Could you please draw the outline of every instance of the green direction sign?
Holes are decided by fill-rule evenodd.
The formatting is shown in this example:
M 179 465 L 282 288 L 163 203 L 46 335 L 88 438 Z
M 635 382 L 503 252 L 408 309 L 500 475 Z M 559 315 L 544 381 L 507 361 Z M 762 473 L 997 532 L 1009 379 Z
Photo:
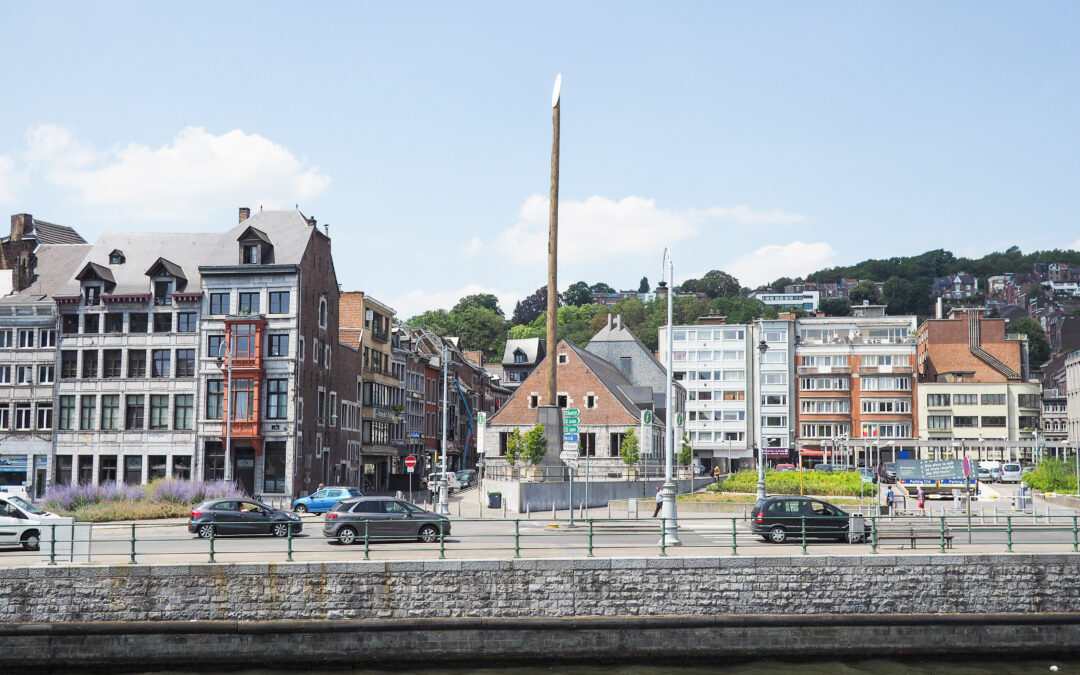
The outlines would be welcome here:
M 563 410 L 563 421 L 564 443 L 576 443 L 578 440 L 579 424 L 579 410 L 575 408 L 568 408 Z

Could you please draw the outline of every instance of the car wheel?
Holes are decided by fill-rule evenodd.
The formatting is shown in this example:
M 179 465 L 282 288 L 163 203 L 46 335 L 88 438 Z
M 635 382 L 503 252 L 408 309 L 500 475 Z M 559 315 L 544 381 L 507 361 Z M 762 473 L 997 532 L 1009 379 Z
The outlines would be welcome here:
M 301 514 L 306 513 L 308 512 L 308 508 L 303 504 L 299 504 L 295 506 L 294 511 Z
M 285 523 L 275 523 L 272 527 L 271 532 L 273 536 L 278 537 L 286 537 L 289 532 L 289 526 Z
M 22 535 L 21 540 L 21 544 L 24 550 L 31 551 L 37 551 L 40 547 L 40 534 L 35 530 L 29 530 Z
M 769 539 L 772 543 L 781 544 L 785 542 L 787 538 L 786 531 L 782 526 L 774 526 L 769 533 Z
M 349 526 L 345 526 L 338 531 L 337 536 L 339 542 L 344 545 L 351 545 L 356 543 L 357 539 L 357 534 L 356 530 Z
M 211 538 L 214 534 L 214 526 L 211 524 L 200 524 L 197 530 L 198 537 L 203 538 Z
M 848 533 L 841 537 L 840 541 L 846 541 L 847 543 L 856 544 L 864 542 L 864 535 L 858 534 L 852 534 Z
M 435 526 L 427 525 L 420 529 L 419 534 L 419 539 L 426 543 L 433 543 L 439 540 L 439 531 Z

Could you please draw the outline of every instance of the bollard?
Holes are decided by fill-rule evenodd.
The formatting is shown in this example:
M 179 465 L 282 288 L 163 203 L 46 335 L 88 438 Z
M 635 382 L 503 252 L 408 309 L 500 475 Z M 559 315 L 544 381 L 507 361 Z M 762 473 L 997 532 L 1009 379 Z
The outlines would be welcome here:
M 131 522 L 131 547 L 129 564 L 136 564 L 136 526 L 135 522 Z
M 608 510 L 607 517 L 609 521 L 611 518 L 611 503 L 609 499 L 607 506 L 607 512 Z
M 998 525 L 999 524 L 998 515 L 998 506 L 995 502 L 994 506 L 993 521 L 994 525 Z
M 801 516 L 801 535 L 802 555 L 807 555 L 806 525 L 806 516 Z
M 364 559 L 369 560 L 370 547 L 369 528 L 369 521 L 365 520 L 364 523 Z M 441 527 L 441 520 L 440 522 L 440 529 Z
M 440 559 L 445 559 L 445 541 L 444 536 L 445 536 L 443 524 L 444 521 L 439 520 L 440 555 Z
M 527 519 L 531 519 L 531 503 L 526 505 L 526 509 Z
M 593 520 L 589 518 L 588 523 L 589 530 L 588 537 L 588 557 L 593 557 Z
M 514 542 L 514 557 L 519 559 L 520 555 L 520 537 L 519 520 L 515 519 Z
M 552 520 L 557 520 L 556 507 L 553 499 L 552 510 Z
M 660 545 L 661 549 L 660 556 L 666 556 L 666 535 L 665 518 L 661 515 L 660 522 Z
M 55 538 L 56 525 L 52 523 L 51 527 L 50 548 L 50 560 L 49 565 L 55 565 L 56 536 Z
M 1007 515 L 1006 518 L 1007 547 L 1007 552 L 1012 552 L 1012 534 L 1011 515 Z
M 1078 541 L 1078 519 L 1075 514 L 1073 517 L 1073 551 L 1076 552 L 1080 551 L 1080 548 L 1078 548 L 1078 544 L 1080 544 L 1080 541 Z
M 506 517 L 506 513 L 507 505 L 505 500 L 503 501 L 502 502 L 502 518 L 505 519 Z
M 215 544 L 216 528 L 212 522 L 211 526 L 209 542 L 209 562 L 214 564 L 215 560 Z
M 460 519 L 461 515 L 461 502 L 460 500 L 457 504 L 458 509 L 457 510 L 457 515 Z
M 737 555 L 737 539 L 736 518 L 732 516 L 731 520 L 732 530 L 732 555 Z
M 944 508 L 942 517 L 941 515 L 940 534 L 940 553 L 945 553 L 946 544 L 946 540 L 945 536 L 946 532 L 946 518 L 944 514 Z
M 1038 522 L 1037 507 L 1033 502 L 1032 507 L 1032 520 L 1033 524 L 1037 524 Z
M 877 554 L 877 518 L 871 518 L 871 534 L 872 554 Z
M 293 559 L 293 529 L 291 524 L 288 529 L 287 540 L 287 561 L 292 563 Z

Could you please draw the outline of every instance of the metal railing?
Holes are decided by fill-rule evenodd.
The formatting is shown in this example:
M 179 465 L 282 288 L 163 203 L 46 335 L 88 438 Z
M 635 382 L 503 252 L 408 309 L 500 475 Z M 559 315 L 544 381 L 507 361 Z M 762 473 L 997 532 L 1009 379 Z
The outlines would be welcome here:
M 1080 516 L 1043 514 L 977 515 L 969 522 L 965 516 L 944 514 L 920 516 L 872 515 L 854 519 L 797 514 L 781 523 L 770 517 L 755 527 L 755 515 L 679 517 L 681 545 L 673 548 L 663 535 L 667 521 L 661 517 L 593 517 L 583 512 L 574 518 L 564 510 L 554 518 L 534 513 L 525 518 L 456 518 L 451 521 L 385 520 L 349 521 L 350 533 L 334 536 L 323 535 L 323 518 L 281 523 L 289 526 L 275 536 L 224 535 L 217 530 L 237 523 L 203 522 L 211 528 L 204 538 L 188 530 L 188 523 L 145 522 L 63 525 L 46 525 L 42 534 L 42 554 L 0 552 L 0 564 L 122 563 L 187 562 L 277 562 L 282 561 L 462 559 L 581 557 L 615 557 L 765 555 L 848 555 L 922 553 L 956 554 L 1080 552 Z M 386 532 L 388 522 L 412 529 Z M 421 528 L 435 529 L 424 538 Z

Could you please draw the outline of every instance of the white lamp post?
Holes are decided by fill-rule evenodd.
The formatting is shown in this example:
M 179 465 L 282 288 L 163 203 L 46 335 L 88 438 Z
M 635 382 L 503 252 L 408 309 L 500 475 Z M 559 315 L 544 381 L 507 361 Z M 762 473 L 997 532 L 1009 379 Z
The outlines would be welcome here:
M 756 391 L 758 404 L 757 408 L 758 426 L 758 469 L 757 498 L 760 500 L 766 497 L 765 469 L 764 460 L 764 439 L 762 435 L 761 404 L 761 384 L 763 359 L 768 347 L 764 339 L 761 339 L 758 345 L 759 358 L 758 359 L 758 371 L 756 379 Z
M 662 515 L 664 527 L 663 539 L 666 546 L 681 545 L 678 535 L 677 509 L 675 503 L 676 487 L 673 480 L 674 442 L 674 417 L 676 407 L 673 394 L 673 352 L 672 348 L 673 326 L 673 266 L 669 249 L 665 248 L 664 254 L 667 276 L 667 327 L 666 331 L 667 347 L 666 380 L 665 447 L 665 481 L 661 491 L 662 499 Z

